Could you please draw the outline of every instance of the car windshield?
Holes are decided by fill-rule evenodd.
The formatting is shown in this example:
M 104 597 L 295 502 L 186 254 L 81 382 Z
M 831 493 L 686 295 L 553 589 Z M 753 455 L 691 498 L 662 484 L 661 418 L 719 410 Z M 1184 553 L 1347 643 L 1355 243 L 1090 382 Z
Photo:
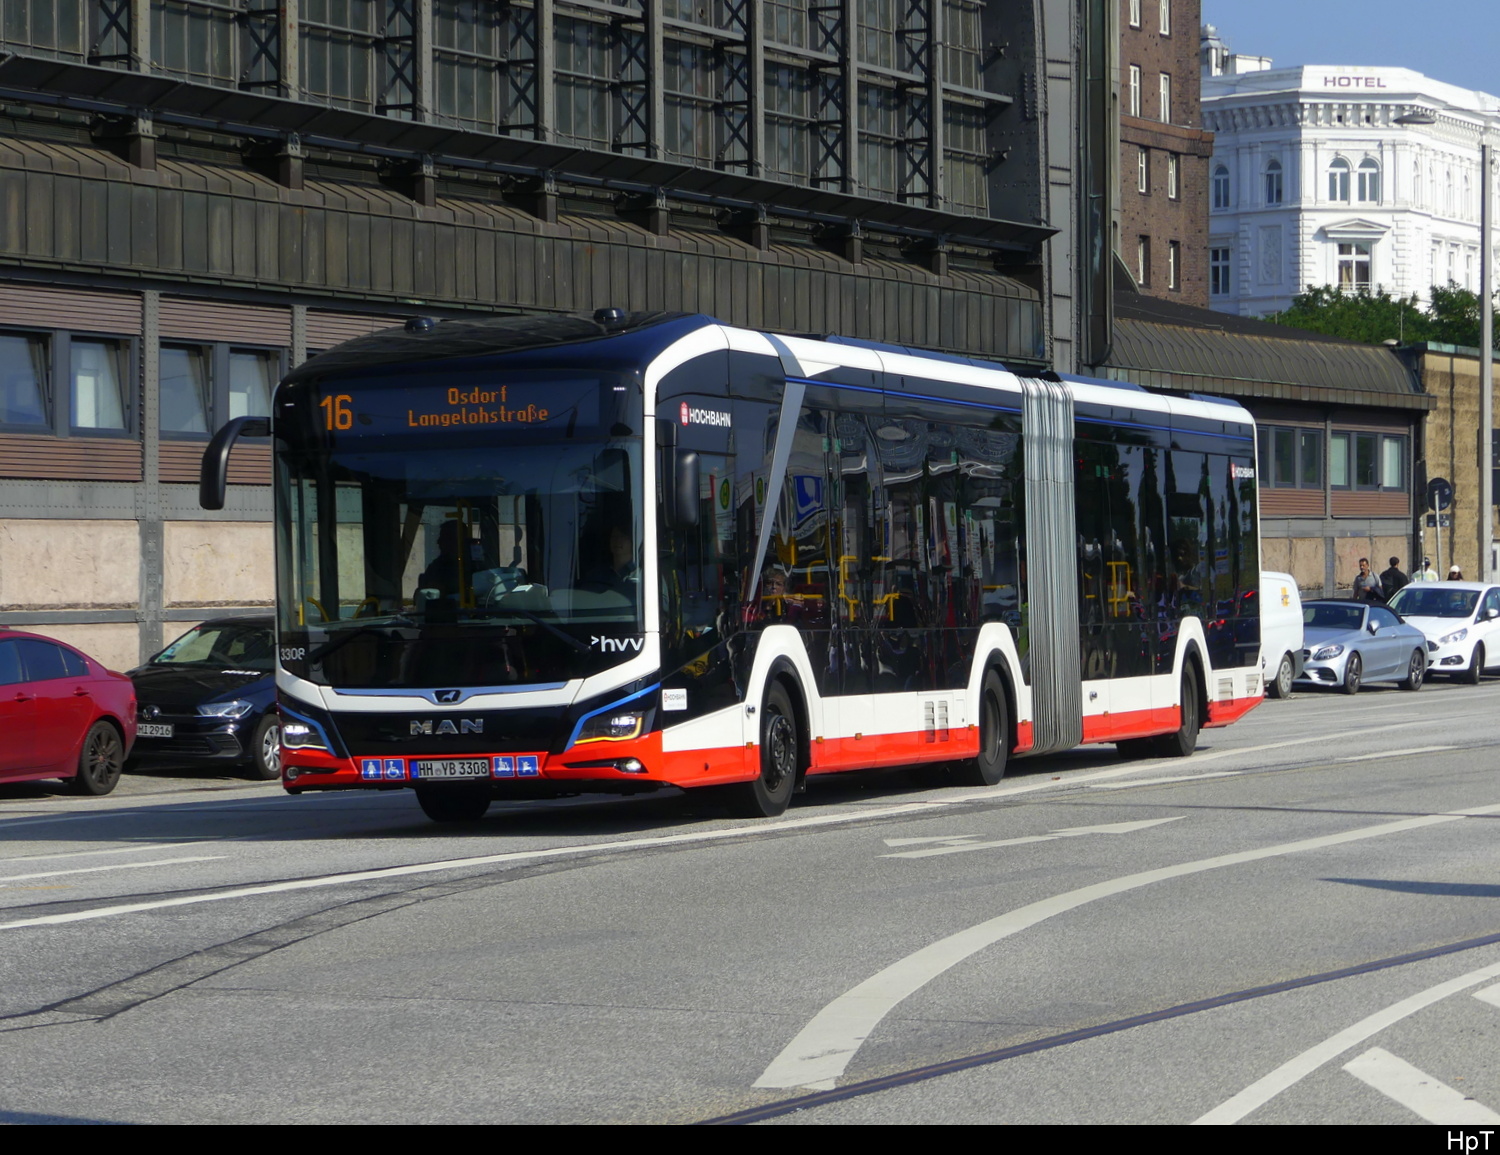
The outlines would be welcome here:
M 256 626 L 239 623 L 205 623 L 184 634 L 151 660 L 151 665 L 196 666 L 270 672 L 273 668 L 274 646 L 272 630 L 267 626 Z
M 1358 630 L 1362 625 L 1364 608 L 1356 605 L 1341 605 L 1309 604 L 1304 607 L 1304 623 L 1307 627 L 1336 630 Z
M 1407 586 L 1397 593 L 1389 606 L 1404 617 L 1430 617 L 1464 619 L 1471 617 L 1479 598 L 1479 591 L 1460 589 L 1445 589 L 1440 586 Z

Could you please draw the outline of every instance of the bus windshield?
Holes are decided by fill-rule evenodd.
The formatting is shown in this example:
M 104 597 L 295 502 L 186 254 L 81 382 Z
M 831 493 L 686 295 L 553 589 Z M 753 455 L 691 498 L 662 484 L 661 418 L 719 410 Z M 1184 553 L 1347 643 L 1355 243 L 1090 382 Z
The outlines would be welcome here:
M 644 628 L 641 579 L 641 444 L 631 428 L 616 421 L 607 432 L 574 422 L 554 430 L 423 429 L 394 435 L 372 419 L 373 431 L 359 436 L 365 390 L 339 393 L 352 414 L 348 435 L 305 438 L 315 444 L 282 446 L 278 464 L 278 603 L 282 661 L 291 672 L 320 684 L 356 688 L 475 687 L 558 683 L 596 672 L 640 651 Z M 597 392 L 598 379 L 579 386 Z

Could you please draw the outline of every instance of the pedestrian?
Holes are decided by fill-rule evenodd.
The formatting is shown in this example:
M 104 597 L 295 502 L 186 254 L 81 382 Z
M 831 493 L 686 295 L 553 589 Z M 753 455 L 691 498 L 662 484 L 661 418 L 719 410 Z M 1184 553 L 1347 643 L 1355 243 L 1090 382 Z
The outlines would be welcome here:
M 1435 570 L 1432 569 L 1430 558 L 1424 556 L 1422 560 L 1422 567 L 1413 576 L 1412 580 L 1419 582 L 1431 582 L 1440 580 Z
M 1463 581 L 1464 578 L 1459 565 L 1455 564 L 1449 569 L 1446 581 Z
M 1379 603 L 1384 601 L 1381 580 L 1372 571 L 1368 558 L 1360 558 L 1359 562 L 1360 572 L 1353 581 L 1352 595 L 1357 600 Z
M 1391 556 L 1389 568 L 1381 573 L 1380 577 L 1383 595 L 1386 601 L 1390 600 L 1396 592 L 1405 587 L 1411 580 L 1399 567 L 1399 559 Z

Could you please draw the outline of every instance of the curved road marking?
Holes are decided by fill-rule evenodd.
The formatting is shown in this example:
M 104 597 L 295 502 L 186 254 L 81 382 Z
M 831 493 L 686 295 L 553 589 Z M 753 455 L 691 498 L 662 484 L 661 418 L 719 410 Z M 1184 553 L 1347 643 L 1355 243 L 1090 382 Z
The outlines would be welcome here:
M 1375 1013 L 1288 1061 L 1197 1120 L 1195 1124 L 1229 1124 L 1237 1122 L 1322 1066 L 1393 1024 L 1429 1006 L 1480 982 L 1500 975 L 1500 964 L 1493 964 L 1429 988 Z
M 1345 1064 L 1342 1069 L 1431 1124 L 1475 1125 L 1500 1123 L 1500 1115 L 1467 1095 L 1377 1046 Z
M 760 1088 L 831 1088 L 870 1033 L 893 1008 L 927 983 L 984 948 L 1043 921 L 1095 901 L 1160 882 L 1220 868 L 1442 824 L 1473 816 L 1500 813 L 1500 804 L 1408 819 L 1136 873 L 1071 891 L 1022 907 L 937 941 L 883 969 L 825 1006 L 770 1064 L 753 1086 Z

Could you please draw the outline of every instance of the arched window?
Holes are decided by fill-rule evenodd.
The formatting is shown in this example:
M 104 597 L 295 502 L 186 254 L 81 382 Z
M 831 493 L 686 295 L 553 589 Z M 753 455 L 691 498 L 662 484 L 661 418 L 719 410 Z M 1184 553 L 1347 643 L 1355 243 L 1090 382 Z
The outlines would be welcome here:
M 1268 163 L 1265 170 L 1265 202 L 1269 205 L 1280 205 L 1283 201 L 1283 175 L 1282 166 L 1279 160 L 1272 158 Z
M 1444 210 L 1446 215 L 1450 217 L 1455 216 L 1455 206 L 1454 202 L 1455 190 L 1452 168 L 1445 170 L 1445 191 Z
M 1376 160 L 1367 157 L 1359 164 L 1357 184 L 1358 200 L 1363 203 L 1377 203 L 1381 200 L 1380 181 L 1380 166 Z
M 1226 165 L 1216 165 L 1213 171 L 1211 184 L 1212 208 L 1216 210 L 1222 210 L 1230 208 L 1230 176 Z
M 1413 164 L 1412 172 L 1411 201 L 1416 207 L 1422 207 L 1421 166 L 1420 160 L 1415 160 Z
M 1342 202 L 1347 203 L 1350 199 L 1350 164 L 1342 158 L 1337 158 L 1329 165 L 1328 176 L 1328 199 L 1333 202 Z

